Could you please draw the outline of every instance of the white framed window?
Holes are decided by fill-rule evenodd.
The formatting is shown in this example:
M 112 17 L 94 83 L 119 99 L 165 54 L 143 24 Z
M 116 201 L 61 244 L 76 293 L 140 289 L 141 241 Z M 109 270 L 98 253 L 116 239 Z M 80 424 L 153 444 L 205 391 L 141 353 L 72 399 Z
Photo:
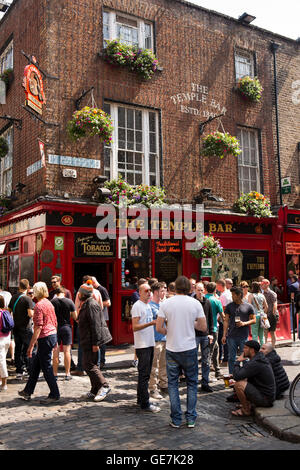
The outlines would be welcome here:
M 4 51 L 2 53 L 0 57 L 0 73 L 2 74 L 5 70 L 12 69 L 13 69 L 13 41 L 11 41 Z
M 249 76 L 253 79 L 255 74 L 254 60 L 254 56 L 253 52 L 251 52 L 244 50 L 240 49 L 236 49 L 235 54 L 235 62 L 236 80 L 238 80 L 243 77 L 245 76 Z
M 106 45 L 106 41 L 109 40 L 117 39 L 126 44 L 136 46 L 145 49 L 153 49 L 153 23 L 121 13 L 113 11 L 103 10 L 103 34 L 104 48 Z
M 5 157 L 0 160 L 0 194 L 8 196 L 12 193 L 12 182 L 13 160 L 13 127 L 11 127 L 0 135 L 5 138 L 8 144 L 9 149 L 8 153 Z
M 260 176 L 259 153 L 258 131 L 253 129 L 240 128 L 237 135 L 242 151 L 238 158 L 239 182 L 239 187 L 240 193 L 248 193 L 252 191 L 260 192 Z
M 116 179 L 119 174 L 131 185 L 136 185 L 143 184 L 159 186 L 160 182 L 159 159 L 159 129 L 158 114 L 156 111 L 117 104 L 109 103 L 105 103 L 104 110 L 111 115 L 114 128 L 112 145 L 104 147 L 104 175 L 111 179 Z

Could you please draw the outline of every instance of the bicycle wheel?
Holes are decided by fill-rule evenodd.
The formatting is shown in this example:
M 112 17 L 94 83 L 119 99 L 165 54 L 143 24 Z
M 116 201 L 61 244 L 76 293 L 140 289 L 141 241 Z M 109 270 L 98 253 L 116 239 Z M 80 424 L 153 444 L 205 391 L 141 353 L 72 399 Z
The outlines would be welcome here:
M 293 381 L 290 386 L 289 395 L 289 400 L 292 408 L 295 413 L 299 416 L 300 416 L 300 374 L 298 374 Z

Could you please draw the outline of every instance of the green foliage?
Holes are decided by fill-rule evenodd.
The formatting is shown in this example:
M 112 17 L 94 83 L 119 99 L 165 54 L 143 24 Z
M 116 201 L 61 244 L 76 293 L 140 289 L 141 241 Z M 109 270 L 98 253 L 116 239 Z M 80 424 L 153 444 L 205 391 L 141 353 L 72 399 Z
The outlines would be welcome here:
M 261 194 L 255 191 L 246 194 L 242 194 L 240 198 L 234 203 L 234 208 L 237 212 L 241 213 L 260 218 L 265 217 L 271 217 L 272 213 L 270 209 L 270 202 L 268 198 Z
M 135 46 L 124 44 L 117 40 L 113 40 L 111 41 L 106 41 L 106 48 L 104 54 L 104 58 L 108 63 L 122 66 L 126 66 L 132 71 L 137 73 L 138 75 L 147 80 L 151 78 L 157 69 L 158 61 L 152 51 L 147 49 L 142 49 Z
M 252 78 L 248 76 L 246 76 L 239 79 L 237 86 L 238 89 L 241 94 L 250 100 L 254 102 L 259 102 L 261 98 L 263 90 L 263 88 L 259 81 L 257 77 Z
M 72 119 L 68 122 L 67 129 L 69 135 L 72 140 L 78 140 L 81 138 L 86 137 L 99 136 L 100 140 L 106 142 L 104 143 L 110 144 L 112 140 L 112 134 L 113 130 L 112 121 L 109 115 L 102 110 L 97 108 L 91 108 L 87 106 L 82 109 L 73 113 Z
M 125 181 L 120 175 L 119 178 L 114 180 L 105 182 L 104 186 L 111 191 L 111 195 L 107 197 L 107 202 L 111 202 L 116 207 L 122 207 L 122 202 L 121 198 L 125 198 L 124 202 L 129 206 L 132 205 L 142 204 L 148 208 L 155 207 L 159 207 L 164 205 L 166 196 L 164 190 L 158 187 L 154 186 L 140 185 L 136 186 L 132 186 Z
M 11 83 L 13 81 L 14 75 L 13 69 L 9 69 L 11 68 L 7 69 L 0 75 L 0 79 L 5 82 L 6 86 L 8 87 Z
M 195 258 L 197 259 L 218 257 L 222 255 L 223 248 L 220 243 L 220 241 L 210 234 L 209 236 L 199 237 L 197 237 L 197 242 L 202 244 L 202 248 L 198 250 L 194 250 L 190 251 L 191 255 Z
M 222 159 L 228 155 L 232 155 L 238 157 L 242 151 L 241 151 L 239 142 L 236 137 L 232 136 L 228 133 L 223 133 L 218 131 L 211 134 L 209 134 L 205 137 L 203 145 L 202 155 L 207 156 L 216 156 Z

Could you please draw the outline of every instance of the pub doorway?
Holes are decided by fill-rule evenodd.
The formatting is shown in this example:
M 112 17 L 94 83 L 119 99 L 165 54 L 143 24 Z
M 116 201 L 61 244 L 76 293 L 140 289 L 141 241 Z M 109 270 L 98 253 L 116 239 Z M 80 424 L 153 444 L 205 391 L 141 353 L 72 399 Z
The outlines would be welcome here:
M 100 284 L 108 290 L 111 302 L 111 306 L 108 310 L 109 314 L 109 328 L 111 329 L 112 324 L 113 298 L 113 262 L 103 262 L 88 260 L 89 261 L 74 262 L 74 299 L 79 288 L 82 284 L 82 280 L 83 276 L 88 275 L 93 276 L 97 279 Z

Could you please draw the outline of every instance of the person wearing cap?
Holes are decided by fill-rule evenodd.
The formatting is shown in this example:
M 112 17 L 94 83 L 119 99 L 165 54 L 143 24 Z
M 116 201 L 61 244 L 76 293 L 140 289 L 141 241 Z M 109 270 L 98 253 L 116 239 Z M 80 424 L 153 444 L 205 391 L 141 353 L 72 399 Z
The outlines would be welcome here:
M 234 365 L 233 378 L 235 381 L 234 388 L 241 405 L 237 410 L 231 412 L 233 416 L 251 416 L 251 406 L 264 407 L 272 407 L 276 397 L 276 387 L 274 375 L 272 368 L 268 360 L 260 349 L 260 344 L 256 341 L 252 340 L 245 343 L 243 353 L 237 359 Z
M 80 343 L 82 350 L 82 363 L 83 367 L 90 379 L 91 385 L 91 389 L 86 398 L 92 399 L 96 402 L 103 401 L 110 391 L 109 386 L 98 366 L 98 353 L 101 346 L 111 341 L 112 338 L 106 324 L 102 310 L 99 304 L 93 297 L 93 285 L 92 280 L 87 280 L 79 289 L 78 294 L 81 305 L 78 320 Z

